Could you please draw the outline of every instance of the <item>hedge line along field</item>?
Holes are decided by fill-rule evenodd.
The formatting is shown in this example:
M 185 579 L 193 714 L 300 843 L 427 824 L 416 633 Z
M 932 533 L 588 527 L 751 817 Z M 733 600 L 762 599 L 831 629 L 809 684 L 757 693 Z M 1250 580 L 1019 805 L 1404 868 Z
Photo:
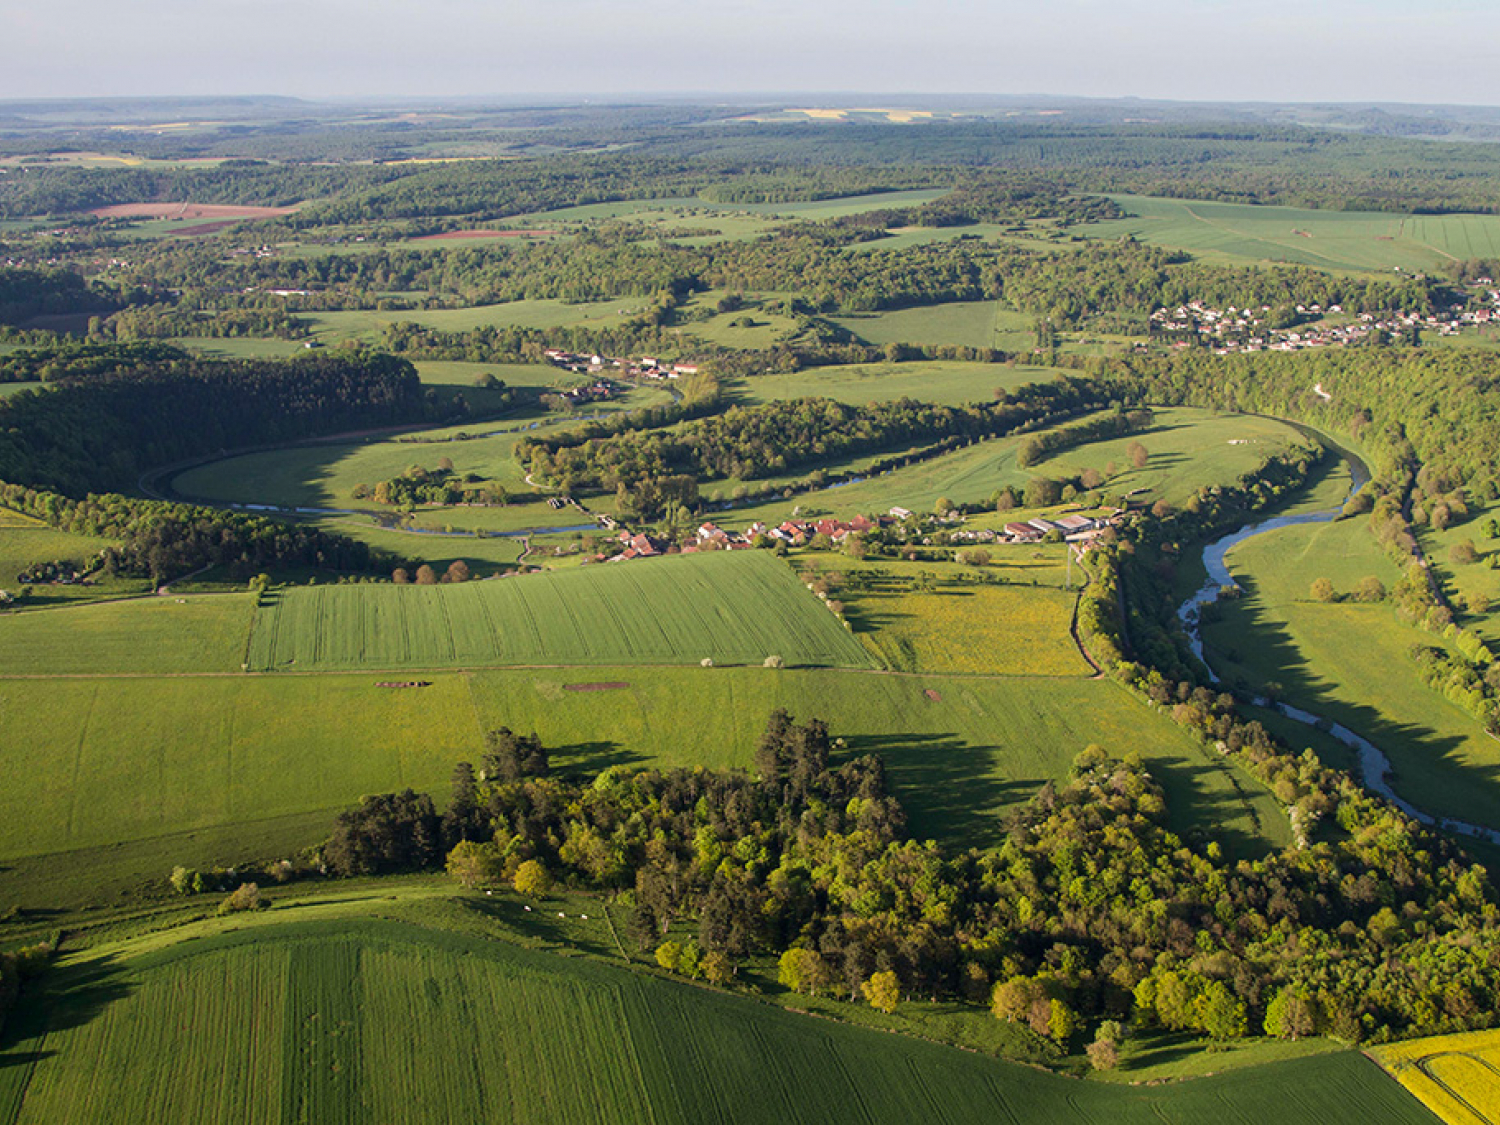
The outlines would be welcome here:
M 433 586 L 357 585 L 298 588 L 271 595 L 257 613 L 249 654 L 250 667 L 261 670 L 476 667 L 515 664 L 693 663 L 760 663 L 775 654 L 791 665 L 870 666 L 870 658 L 842 624 L 800 584 L 787 566 L 768 553 L 746 551 L 680 556 L 487 581 Z
M 1430 812 L 1482 823 L 1492 822 L 1500 795 L 1500 749 L 1471 715 L 1422 683 L 1408 654 L 1413 644 L 1446 646 L 1442 637 L 1400 623 L 1391 604 L 1321 603 L 1312 599 L 1309 588 L 1316 578 L 1329 577 L 1338 592 L 1347 596 L 1360 578 L 1373 574 L 1392 587 L 1396 573 L 1361 519 L 1284 528 L 1247 540 L 1232 551 L 1226 561 L 1247 595 L 1216 610 L 1203 631 L 1212 662 L 1227 683 L 1280 684 L 1285 700 L 1341 723 L 1370 739 L 1388 755 L 1394 766 L 1397 793 Z
M 202 1122 L 610 1122 L 870 1123 L 887 1121 L 1159 1123 L 1163 1120 L 1302 1123 L 1429 1122 L 1432 1118 L 1413 1097 L 1356 1052 L 1339 1052 L 1168 1086 L 1133 1088 L 1082 1082 L 925 1041 L 812 1018 L 745 998 L 478 936 L 365 917 L 322 916 L 315 906 L 308 921 L 250 918 L 239 932 L 189 927 L 196 940 L 75 955 L 51 977 L 52 1029 L 22 1015 L 13 1064 L 0 1070 L 0 1111 L 12 1125 L 82 1120 L 104 1125 L 167 1120 Z
M 1500 1029 L 1432 1037 L 1378 1047 L 1371 1052 L 1378 1062 L 1419 1100 L 1449 1125 L 1485 1125 L 1500 1119 Z
M 1120 195 L 1111 197 L 1131 214 L 1127 218 L 1074 227 L 1071 232 L 1084 238 L 1113 239 L 1129 235 L 1146 242 L 1184 250 L 1210 259 L 1293 263 L 1334 270 L 1432 270 L 1452 261 L 1500 255 L 1500 216 L 1467 214 L 1419 216 L 1380 212 L 1350 212 Z
M 108 674 L 234 673 L 242 669 L 254 608 L 251 594 L 217 594 L 179 597 L 168 595 L 54 608 L 0 616 L 0 668 L 31 675 Z M 60 587 L 83 593 L 87 587 Z

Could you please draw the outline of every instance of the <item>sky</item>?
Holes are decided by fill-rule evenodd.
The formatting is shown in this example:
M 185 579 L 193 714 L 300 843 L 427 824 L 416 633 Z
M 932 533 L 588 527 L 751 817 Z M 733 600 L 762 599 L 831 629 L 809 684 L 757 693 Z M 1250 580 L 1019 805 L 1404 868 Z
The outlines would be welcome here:
M 1477 0 L 1004 0 L 617 0 L 204 0 L 191 5 L 175 0 L 0 0 L 0 98 L 234 94 L 276 94 L 306 97 L 827 92 L 1035 94 L 1229 101 L 1383 101 L 1500 105 L 1500 46 L 1491 5 Z

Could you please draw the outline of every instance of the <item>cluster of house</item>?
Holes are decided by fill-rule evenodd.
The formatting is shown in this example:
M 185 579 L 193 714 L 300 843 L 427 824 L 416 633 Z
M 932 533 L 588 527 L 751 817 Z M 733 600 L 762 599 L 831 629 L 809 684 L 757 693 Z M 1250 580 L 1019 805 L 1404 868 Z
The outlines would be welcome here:
M 1296 305 L 1298 315 L 1318 321 L 1291 329 L 1271 329 L 1265 325 L 1265 316 L 1271 312 L 1271 307 L 1216 309 L 1196 300 L 1170 309 L 1157 309 L 1150 317 L 1152 333 L 1174 338 L 1173 347 L 1185 348 L 1193 341 L 1210 346 L 1217 355 L 1235 352 L 1290 351 L 1319 347 L 1348 345 L 1378 334 L 1397 336 L 1426 331 L 1443 336 L 1457 335 L 1464 327 L 1500 323 L 1500 293 L 1491 279 L 1481 278 L 1478 283 L 1480 299 L 1488 303 L 1476 308 L 1463 303 L 1429 313 L 1361 313 L 1349 320 L 1323 321 L 1324 317 L 1343 317 L 1342 306 Z
M 698 374 L 699 366 L 692 364 L 668 364 L 648 356 L 631 359 L 576 353 L 554 348 L 546 350 L 544 354 L 549 363 L 575 373 L 594 374 L 610 371 L 624 377 L 652 379 L 673 379 Z
M 679 546 L 666 538 L 627 531 L 620 532 L 617 538 L 624 548 L 609 561 L 622 561 L 671 553 L 694 553 L 707 550 L 748 550 L 760 539 L 784 542 L 793 547 L 804 546 L 817 535 L 822 535 L 835 544 L 841 543 L 851 534 L 864 533 L 889 523 L 885 518 L 871 518 L 861 515 L 849 520 L 826 519 L 810 520 L 791 519 L 773 527 L 758 521 L 741 531 L 728 530 L 708 521 L 697 529 L 691 542 Z
M 575 406 L 596 402 L 609 401 L 622 389 L 619 385 L 606 378 L 598 378 L 591 384 L 576 387 L 554 393 L 570 405 Z
M 1025 522 L 1015 521 L 1006 524 L 1003 529 L 1003 540 L 998 535 L 996 540 L 1011 543 L 1031 543 L 1039 541 L 1051 532 L 1060 532 L 1064 540 L 1072 543 L 1091 544 L 1102 535 L 1105 529 L 1118 523 L 1124 515 L 1123 509 L 1103 509 L 1093 514 L 1074 513 L 1054 518 L 1037 517 Z
M 888 516 L 857 516 L 848 520 L 825 518 L 815 520 L 789 519 L 774 527 L 758 521 L 742 531 L 730 531 L 710 521 L 698 526 L 690 542 L 679 545 L 668 538 L 624 530 L 617 537 L 622 549 L 612 556 L 601 555 L 600 560 L 619 561 L 677 553 L 694 553 L 702 551 L 751 549 L 758 541 L 784 542 L 790 547 L 803 547 L 818 535 L 835 545 L 842 544 L 847 537 L 889 527 L 912 516 L 912 511 L 892 507 Z M 1039 517 L 1029 521 L 1008 523 L 1002 530 L 967 528 L 951 532 L 949 542 L 1022 544 L 1039 542 L 1050 532 L 1059 532 L 1065 541 L 1077 545 L 1077 550 L 1086 550 L 1110 527 L 1120 523 L 1126 510 L 1112 507 L 1085 514 L 1074 512 L 1054 518 Z M 956 522 L 956 518 L 938 522 Z

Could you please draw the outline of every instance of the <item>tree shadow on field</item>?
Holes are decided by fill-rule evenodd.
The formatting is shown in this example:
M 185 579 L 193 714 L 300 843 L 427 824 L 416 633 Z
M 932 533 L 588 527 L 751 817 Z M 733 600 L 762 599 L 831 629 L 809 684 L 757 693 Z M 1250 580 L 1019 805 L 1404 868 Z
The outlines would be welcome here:
M 554 771 L 560 775 L 594 777 L 609 767 L 641 764 L 646 761 L 646 757 L 638 752 L 626 749 L 613 741 L 592 741 L 561 746 L 549 752 L 550 763 Z
M 998 839 L 1001 817 L 1011 808 L 1027 799 L 1048 779 L 999 777 L 998 746 L 974 745 L 951 735 L 857 735 L 846 739 L 848 757 L 875 754 L 885 761 L 891 791 L 908 813 L 910 835 L 919 839 L 932 838 L 962 846 L 992 844 Z
M 463 906 L 477 914 L 531 939 L 582 951 L 600 957 L 618 957 L 619 953 L 602 903 L 584 910 L 563 908 L 564 918 L 558 918 L 560 901 L 551 899 L 529 901 L 507 894 L 483 899 L 464 897 L 459 900 Z
M 23 983 L 20 999 L 0 1034 L 0 1067 L 23 1065 L 51 1057 L 57 1051 L 24 1049 L 31 1044 L 40 1045 L 43 1036 L 84 1025 L 96 1018 L 111 1004 L 129 996 L 135 991 L 123 967 L 114 956 L 102 956 L 47 970 L 43 975 Z
M 1494 798 L 1488 808 L 1500 808 L 1500 763 L 1482 764 L 1465 755 L 1465 739 L 1420 724 L 1392 719 L 1376 706 L 1341 697 L 1338 682 L 1308 659 L 1285 623 L 1268 607 L 1253 576 L 1239 578 L 1245 593 L 1240 600 L 1226 603 L 1203 632 L 1209 662 L 1229 686 L 1260 695 L 1270 680 L 1279 685 L 1280 700 L 1340 724 L 1368 739 L 1390 757 L 1392 769 L 1389 779 L 1396 793 L 1434 815 L 1485 820 L 1479 797 Z M 1416 699 L 1427 693 L 1434 707 L 1449 706 L 1438 691 L 1421 684 L 1415 661 L 1397 669 L 1396 676 L 1410 679 Z M 1304 740 L 1290 739 L 1293 750 L 1324 745 L 1324 740 L 1312 738 Z M 1329 765 L 1348 766 L 1351 752 L 1343 750 Z M 1387 604 L 1361 611 L 1376 614 L 1393 612 Z M 1492 814 L 1490 827 L 1500 827 L 1500 814 Z M 1342 612 L 1331 605 L 1312 612 Z M 1413 775 L 1409 781 L 1403 777 L 1403 767 Z

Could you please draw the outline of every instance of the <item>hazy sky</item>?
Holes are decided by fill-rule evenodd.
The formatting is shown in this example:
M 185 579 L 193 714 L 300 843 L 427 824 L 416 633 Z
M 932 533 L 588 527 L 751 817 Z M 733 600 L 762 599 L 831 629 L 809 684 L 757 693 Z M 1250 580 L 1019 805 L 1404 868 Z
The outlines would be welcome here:
M 742 5 L 713 0 L 444 0 L 208 0 L 189 4 L 165 0 L 0 0 L 0 97 L 185 94 L 410 95 L 634 92 L 885 91 L 1133 96 L 1190 100 L 1372 100 L 1500 104 L 1500 46 L 1492 4 L 1471 0 L 985 0 L 764 0 Z

